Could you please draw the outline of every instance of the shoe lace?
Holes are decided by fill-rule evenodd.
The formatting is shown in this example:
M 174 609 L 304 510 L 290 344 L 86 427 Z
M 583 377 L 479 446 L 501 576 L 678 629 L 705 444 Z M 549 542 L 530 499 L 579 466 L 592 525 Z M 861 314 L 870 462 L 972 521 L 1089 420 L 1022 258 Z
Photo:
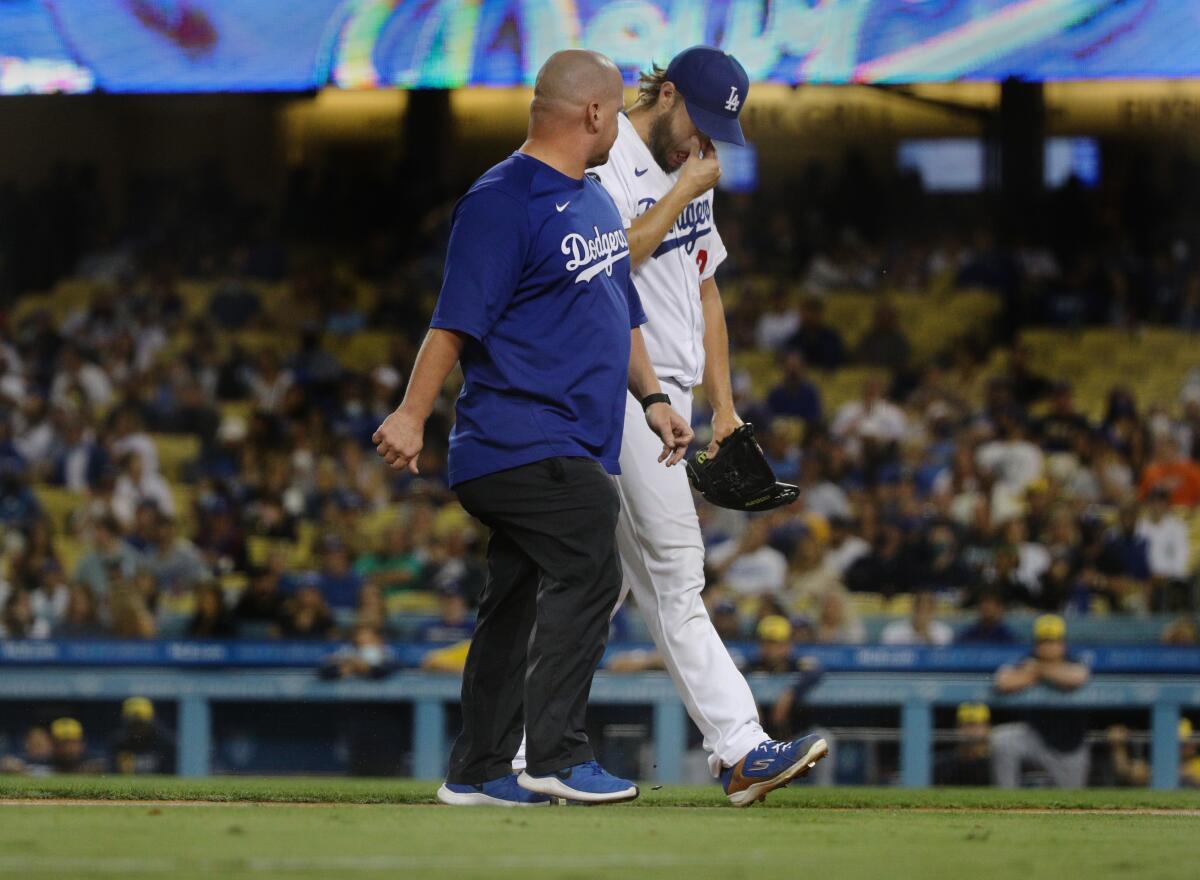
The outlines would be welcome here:
M 593 776 L 604 775 L 605 771 L 594 759 L 583 763 L 580 767 L 580 772 L 586 772 Z

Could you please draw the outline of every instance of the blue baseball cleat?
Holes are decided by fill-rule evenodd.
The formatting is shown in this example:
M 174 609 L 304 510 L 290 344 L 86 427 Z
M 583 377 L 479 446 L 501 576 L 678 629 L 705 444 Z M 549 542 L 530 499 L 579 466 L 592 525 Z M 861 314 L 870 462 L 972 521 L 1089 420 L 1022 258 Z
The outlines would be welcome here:
M 457 806 L 484 806 L 517 807 L 548 806 L 551 802 L 550 798 L 527 790 L 518 785 L 515 773 L 478 785 L 452 783 L 446 782 L 438 789 L 437 798 L 442 803 Z
M 632 800 L 638 797 L 639 789 L 634 783 L 614 776 L 603 769 L 595 760 L 572 766 L 548 776 L 534 777 L 524 770 L 517 779 L 521 786 L 529 791 L 556 798 L 582 803 L 613 803 Z
M 748 806 L 764 798 L 772 791 L 787 785 L 796 778 L 804 774 L 828 754 L 828 743 L 819 735 L 810 735 L 790 742 L 768 740 L 753 749 L 733 767 L 725 769 L 720 776 L 728 799 L 736 806 Z

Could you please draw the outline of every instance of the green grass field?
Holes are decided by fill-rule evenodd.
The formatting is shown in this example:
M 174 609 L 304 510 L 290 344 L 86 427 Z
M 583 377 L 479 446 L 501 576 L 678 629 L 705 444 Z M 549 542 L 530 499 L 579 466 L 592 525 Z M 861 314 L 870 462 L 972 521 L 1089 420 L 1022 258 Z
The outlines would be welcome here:
M 647 789 L 635 804 L 609 807 L 514 810 L 448 808 L 433 803 L 434 784 L 387 780 L 221 778 L 209 780 L 96 778 L 0 779 L 0 878 L 340 878 L 600 878 L 818 878 L 824 880 L 869 878 L 1074 879 L 1200 877 L 1200 793 L 1158 793 L 1142 791 L 1046 791 L 842 789 L 801 788 L 774 793 L 767 804 L 740 811 L 726 806 L 718 787 Z

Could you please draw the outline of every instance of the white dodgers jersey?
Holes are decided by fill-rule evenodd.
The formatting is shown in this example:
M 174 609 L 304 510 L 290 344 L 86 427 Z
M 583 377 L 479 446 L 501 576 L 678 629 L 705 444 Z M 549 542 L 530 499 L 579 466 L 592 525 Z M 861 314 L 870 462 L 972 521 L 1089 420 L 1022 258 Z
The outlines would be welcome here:
M 712 190 L 689 202 L 659 246 L 633 273 L 633 279 L 649 322 L 641 330 L 658 377 L 672 379 L 687 389 L 701 383 L 704 369 L 704 322 L 700 296 L 700 284 L 711 277 L 728 254 L 714 224 Z M 673 187 L 680 172 L 669 174 L 662 170 L 624 112 L 618 117 L 618 134 L 607 163 L 592 170 L 611 195 L 627 229 L 636 218 L 647 211 Z

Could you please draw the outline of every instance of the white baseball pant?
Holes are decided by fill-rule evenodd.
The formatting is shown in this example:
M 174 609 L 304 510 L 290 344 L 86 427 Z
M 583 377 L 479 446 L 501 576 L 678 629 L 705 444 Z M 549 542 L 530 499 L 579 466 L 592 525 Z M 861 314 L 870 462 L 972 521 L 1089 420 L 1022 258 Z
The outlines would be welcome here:
M 621 476 L 614 478 L 621 498 L 621 511 L 617 528 L 617 543 L 625 579 L 617 609 L 631 592 L 693 722 L 701 732 L 711 772 L 716 777 L 724 765 L 733 766 L 753 748 L 769 739 L 761 726 L 754 696 L 713 626 L 700 594 L 704 586 L 704 547 L 692 492 L 683 464 L 668 469 L 657 460 L 662 448 L 661 439 L 648 429 L 642 407 L 632 395 L 627 395 L 624 433 L 620 458 Z M 682 418 L 691 421 L 692 392 L 669 380 L 659 380 Z M 517 772 L 524 767 L 524 741 L 512 765 Z

